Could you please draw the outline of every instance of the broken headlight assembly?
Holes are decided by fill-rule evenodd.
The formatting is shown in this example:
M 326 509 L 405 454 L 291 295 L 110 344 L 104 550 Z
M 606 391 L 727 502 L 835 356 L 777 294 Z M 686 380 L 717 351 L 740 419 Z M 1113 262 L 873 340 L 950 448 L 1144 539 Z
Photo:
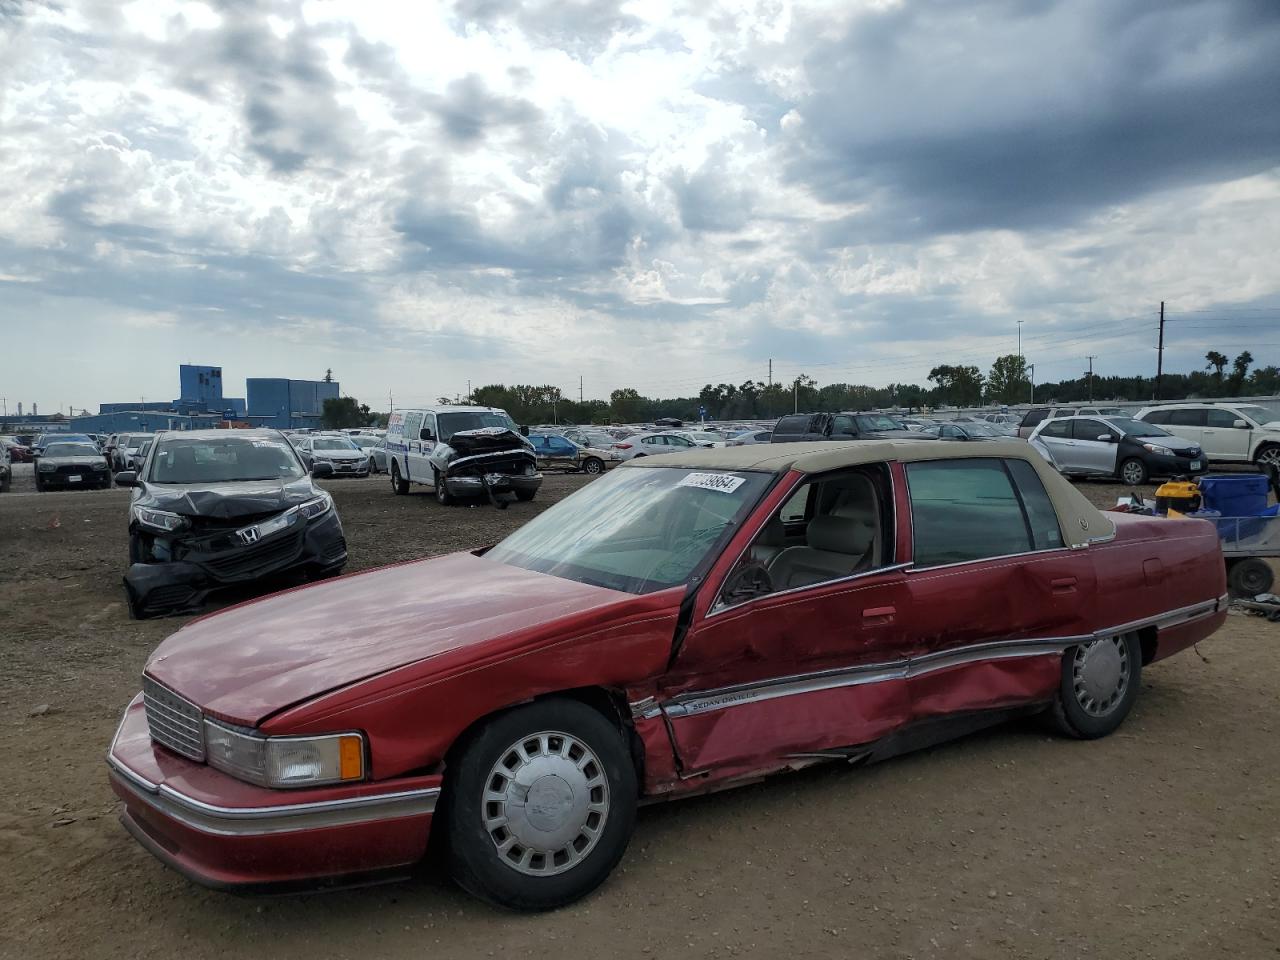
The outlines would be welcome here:
M 143 507 L 133 506 L 132 511 L 134 519 L 142 526 L 154 531 L 169 533 L 175 532 L 182 529 L 188 525 L 187 518 L 174 513 Z
M 332 497 L 326 493 L 303 503 L 294 509 L 302 520 L 310 520 L 320 516 L 332 509 L 333 503 Z

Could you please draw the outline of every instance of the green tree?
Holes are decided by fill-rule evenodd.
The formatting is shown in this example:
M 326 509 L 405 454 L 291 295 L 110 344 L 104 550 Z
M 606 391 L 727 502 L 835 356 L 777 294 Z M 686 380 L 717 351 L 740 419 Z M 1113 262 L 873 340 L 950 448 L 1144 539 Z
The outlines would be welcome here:
M 930 371 L 928 379 L 937 384 L 940 398 L 943 402 L 957 406 L 976 406 L 980 404 L 985 380 L 978 367 L 970 365 L 939 365 Z
M 1248 370 L 1253 361 L 1252 354 L 1246 350 L 1239 354 L 1232 363 L 1232 372 L 1228 381 L 1230 395 L 1236 396 L 1240 394 L 1248 374 Z
M 352 397 L 326 398 L 322 406 L 322 423 L 326 429 L 339 429 L 359 427 L 369 425 L 372 421 L 372 415 L 368 405 L 360 404 Z
M 1223 382 L 1224 370 L 1228 362 L 1227 356 L 1217 351 L 1210 350 L 1206 353 L 1205 358 L 1207 362 L 1205 369 L 1212 369 L 1219 388 Z
M 610 405 L 616 420 L 625 423 L 632 423 L 642 421 L 647 401 L 635 388 L 620 388 L 612 391 L 610 395 Z
M 996 358 L 992 366 L 987 379 L 988 397 L 993 401 L 1005 404 L 1015 403 L 1029 399 L 1030 383 L 1027 366 L 1024 358 L 1016 354 L 1008 354 Z

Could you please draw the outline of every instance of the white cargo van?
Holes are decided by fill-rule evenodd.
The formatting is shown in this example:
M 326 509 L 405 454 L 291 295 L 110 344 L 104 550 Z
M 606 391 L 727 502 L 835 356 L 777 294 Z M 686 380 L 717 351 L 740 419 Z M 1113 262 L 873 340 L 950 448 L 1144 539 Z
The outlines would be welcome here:
M 503 409 L 477 406 L 444 406 L 398 410 L 390 416 L 386 439 L 386 452 L 391 484 L 395 494 L 406 494 L 413 483 L 432 486 L 439 502 L 446 505 L 461 497 L 487 496 L 496 502 L 496 495 L 511 492 L 521 501 L 532 501 L 542 481 L 532 444 L 522 436 L 512 418 Z

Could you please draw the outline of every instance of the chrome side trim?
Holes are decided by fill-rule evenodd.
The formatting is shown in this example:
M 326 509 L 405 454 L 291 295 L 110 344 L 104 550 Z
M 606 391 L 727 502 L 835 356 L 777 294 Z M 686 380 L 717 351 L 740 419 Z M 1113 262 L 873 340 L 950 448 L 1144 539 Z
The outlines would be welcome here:
M 434 813 L 441 788 L 430 788 L 312 803 L 261 807 L 231 808 L 208 804 L 185 795 L 165 784 L 155 785 L 140 777 L 110 756 L 109 767 L 132 795 L 158 813 L 203 833 L 222 836 L 257 836 L 348 825 Z
M 655 697 L 649 696 L 633 702 L 629 703 L 632 720 L 652 719 L 661 715 L 661 709 L 657 702 Z
M 913 564 L 909 562 L 905 562 L 863 571 L 845 576 L 776 591 L 755 597 L 741 603 L 730 605 L 720 605 L 720 598 L 717 593 L 716 605 L 704 616 L 704 622 L 718 616 L 731 612 L 736 612 L 747 608 L 751 605 L 763 600 L 826 588 L 836 584 L 846 584 L 873 576 L 905 570 L 909 570 Z
M 1182 625 L 1210 616 L 1226 607 L 1228 596 L 1224 596 L 1175 609 L 1157 615 L 1102 629 L 1089 634 L 1058 637 L 992 641 L 931 653 L 918 657 L 781 677 L 678 695 L 662 703 L 658 708 L 670 718 L 686 717 L 748 703 L 760 702 L 788 696 L 893 680 L 905 680 L 948 668 L 986 661 L 1061 654 L 1072 646 L 1153 626 L 1158 629 Z

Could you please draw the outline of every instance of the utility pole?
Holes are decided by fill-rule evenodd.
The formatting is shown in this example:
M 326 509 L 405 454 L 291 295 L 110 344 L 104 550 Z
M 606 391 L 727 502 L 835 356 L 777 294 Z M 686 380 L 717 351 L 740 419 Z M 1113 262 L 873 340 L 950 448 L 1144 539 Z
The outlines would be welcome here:
M 468 401 L 470 404 L 472 398 L 471 381 L 469 378 L 467 381 L 467 393 Z
M 1034 404 L 1035 368 L 1035 364 L 1029 364 L 1030 374 L 1030 382 L 1031 386 L 1030 393 L 1030 403 Z
M 797 377 L 794 383 L 793 392 L 794 401 L 793 402 L 793 413 L 798 413 L 798 394 L 799 378 Z
M 579 394 L 579 401 L 580 405 L 584 402 L 583 397 L 583 377 L 584 376 L 580 375 Z
M 1157 371 L 1154 389 L 1154 400 L 1159 401 L 1161 397 L 1162 367 L 1163 351 L 1163 339 L 1165 323 L 1165 304 L 1163 300 L 1160 303 L 1157 366 Z
M 389 388 L 388 394 L 389 404 L 389 415 L 394 413 L 394 409 L 393 390 Z
M 1022 359 L 1021 340 L 1021 325 L 1026 321 L 1020 320 L 1016 321 L 1017 327 L 1017 341 L 1018 345 L 1017 350 L 1019 359 Z
M 772 387 L 772 360 L 773 359 L 769 358 L 768 363 L 768 375 L 767 386 Z
M 1096 355 L 1091 355 L 1087 357 L 1089 364 L 1088 378 L 1089 388 L 1089 401 L 1093 402 L 1093 360 L 1096 359 Z

